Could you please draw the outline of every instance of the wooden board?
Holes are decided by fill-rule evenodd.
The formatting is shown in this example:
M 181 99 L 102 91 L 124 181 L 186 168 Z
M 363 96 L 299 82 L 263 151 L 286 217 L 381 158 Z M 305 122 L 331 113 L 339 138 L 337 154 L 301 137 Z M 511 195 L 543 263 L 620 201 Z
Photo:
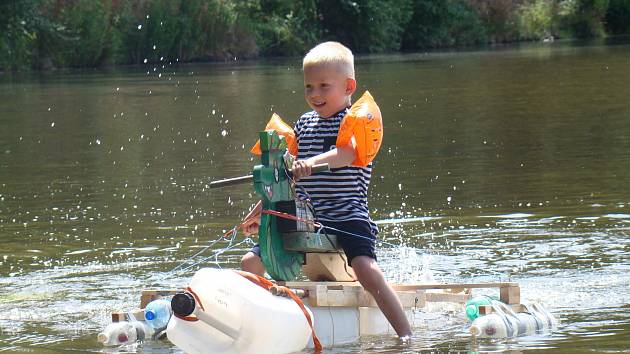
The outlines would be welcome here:
M 302 267 L 302 272 L 309 280 L 321 282 L 324 281 L 354 281 L 356 276 L 352 268 L 347 265 L 347 260 L 344 252 L 336 253 L 306 253 L 305 258 L 305 263 Z
M 140 309 L 144 309 L 148 303 L 156 299 L 163 297 L 172 296 L 176 294 L 184 291 L 184 289 L 143 289 L 141 294 Z
M 471 298 L 471 289 L 478 288 L 496 288 L 500 290 L 500 301 L 510 305 L 520 304 L 520 288 L 517 283 L 509 282 L 498 282 L 496 283 L 462 283 L 440 284 L 393 284 L 392 288 L 396 291 L 406 307 L 413 306 L 410 302 L 417 303 L 414 299 L 410 299 L 406 293 L 412 293 L 421 297 L 420 303 L 431 302 L 450 302 L 463 303 Z M 373 304 L 373 300 L 368 302 L 364 296 L 356 293 L 365 292 L 358 282 L 337 282 L 278 282 L 278 284 L 297 289 L 305 289 L 308 293 L 308 303 L 314 306 L 363 306 L 363 304 Z M 427 292 L 427 290 L 443 290 L 443 292 Z M 341 289 L 344 294 L 336 292 Z M 353 303 L 357 305 L 347 305 Z
M 462 293 L 433 292 L 426 292 L 426 302 L 440 302 L 461 303 L 465 303 L 472 298 L 471 293 L 462 292 Z
M 486 315 L 494 312 L 492 306 L 488 305 L 482 305 L 478 307 L 480 316 L 481 315 Z M 518 313 L 527 312 L 527 308 L 523 305 L 521 304 L 513 304 L 515 305 L 510 305 L 513 310 Z
M 111 314 L 112 318 L 112 322 L 119 322 L 128 320 L 128 316 L 133 316 L 136 320 L 141 321 L 145 320 L 144 315 L 144 310 L 142 309 L 132 309 L 132 310 L 125 312 L 114 312 Z

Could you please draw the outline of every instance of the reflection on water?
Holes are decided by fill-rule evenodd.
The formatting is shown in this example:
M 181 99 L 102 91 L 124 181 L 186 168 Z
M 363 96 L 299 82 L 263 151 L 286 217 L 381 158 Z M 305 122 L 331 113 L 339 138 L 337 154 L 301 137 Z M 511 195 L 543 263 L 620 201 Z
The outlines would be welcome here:
M 379 101 L 385 120 L 385 141 L 374 170 L 370 206 L 381 230 L 379 261 L 391 282 L 414 282 L 430 275 L 441 281 L 519 281 L 524 300 L 543 301 L 562 322 L 554 334 L 501 341 L 472 341 L 463 312 L 451 309 L 423 314 L 425 320 L 411 344 L 400 344 L 395 338 L 376 336 L 328 353 L 505 352 L 543 351 L 557 353 L 627 350 L 629 340 L 630 200 L 626 192 L 630 177 L 630 107 L 626 104 L 630 84 L 630 45 L 580 45 L 557 43 L 479 52 L 445 53 L 359 58 L 357 68 L 360 90 L 369 89 Z M 143 286 L 177 287 L 184 285 L 200 264 L 234 269 L 252 241 L 240 235 L 233 239 L 221 238 L 256 200 L 248 185 L 209 191 L 208 181 L 250 173 L 254 161 L 247 151 L 273 110 L 292 122 L 304 109 L 299 60 L 198 66 L 133 68 L 108 72 L 66 72 L 0 79 L 0 238 L 0 351 L 105 351 L 96 342 L 96 334 L 110 319 L 110 311 L 136 306 Z M 174 350 L 166 341 L 125 348 L 131 351 L 168 353 Z

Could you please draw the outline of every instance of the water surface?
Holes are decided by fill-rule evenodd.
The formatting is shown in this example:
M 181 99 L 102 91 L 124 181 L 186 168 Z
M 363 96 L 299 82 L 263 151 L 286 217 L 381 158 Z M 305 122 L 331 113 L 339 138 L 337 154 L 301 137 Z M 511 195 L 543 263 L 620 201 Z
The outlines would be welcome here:
M 327 353 L 476 352 L 539 352 L 558 353 L 629 352 L 630 334 L 630 198 L 627 187 L 630 183 L 630 45 L 598 43 L 537 44 L 491 50 L 367 57 L 357 59 L 359 91 L 369 89 L 382 107 L 386 136 L 374 170 L 369 202 L 373 217 L 381 226 L 380 263 L 391 281 L 418 282 L 423 266 L 428 264 L 438 280 L 463 282 L 509 280 L 521 283 L 523 300 L 542 301 L 563 322 L 553 334 L 500 341 L 475 341 L 467 335 L 464 313 L 448 312 L 427 315 L 426 325 L 417 330 L 410 346 L 387 336 L 370 337 Z M 0 78 L 0 350 L 51 353 L 70 351 L 106 351 L 96 341 L 96 334 L 109 322 L 109 312 L 136 306 L 141 288 L 183 286 L 200 265 L 236 268 L 241 255 L 253 242 L 240 235 L 233 240 L 219 240 L 224 231 L 234 226 L 256 200 L 249 185 L 209 191 L 209 181 L 249 173 L 256 160 L 247 152 L 273 111 L 293 123 L 305 109 L 299 60 L 183 66 L 164 64 L 107 71 L 60 72 Z M 166 341 L 125 348 L 131 351 L 164 353 L 176 350 Z M 169 271 L 217 239 L 213 247 L 192 260 L 201 263 L 174 273 Z

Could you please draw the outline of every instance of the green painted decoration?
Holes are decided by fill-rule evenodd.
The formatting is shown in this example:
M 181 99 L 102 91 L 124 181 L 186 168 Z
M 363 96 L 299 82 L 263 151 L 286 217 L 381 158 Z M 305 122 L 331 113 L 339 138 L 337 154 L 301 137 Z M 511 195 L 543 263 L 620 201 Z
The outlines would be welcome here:
M 263 210 L 277 210 L 276 203 L 286 201 L 293 201 L 294 197 L 290 180 L 287 175 L 284 156 L 287 150 L 287 145 L 285 139 L 274 131 L 264 131 L 259 133 L 261 145 L 261 165 L 255 166 L 253 171 L 254 187 L 257 194 L 261 197 Z M 277 217 L 263 213 L 261 217 L 261 223 L 259 231 L 259 240 L 262 261 L 268 273 L 273 279 L 287 281 L 294 280 L 300 273 L 304 260 L 304 253 L 286 250 L 283 241 L 283 235 L 278 231 L 277 222 Z

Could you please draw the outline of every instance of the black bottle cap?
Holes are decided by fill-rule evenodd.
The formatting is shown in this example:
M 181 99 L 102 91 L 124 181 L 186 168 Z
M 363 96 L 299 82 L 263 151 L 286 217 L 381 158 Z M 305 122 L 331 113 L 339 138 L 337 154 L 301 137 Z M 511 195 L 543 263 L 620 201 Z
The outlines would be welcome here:
M 188 316 L 194 312 L 195 306 L 195 299 L 191 294 L 187 293 L 179 293 L 174 295 L 171 301 L 171 307 L 174 314 L 181 316 Z

